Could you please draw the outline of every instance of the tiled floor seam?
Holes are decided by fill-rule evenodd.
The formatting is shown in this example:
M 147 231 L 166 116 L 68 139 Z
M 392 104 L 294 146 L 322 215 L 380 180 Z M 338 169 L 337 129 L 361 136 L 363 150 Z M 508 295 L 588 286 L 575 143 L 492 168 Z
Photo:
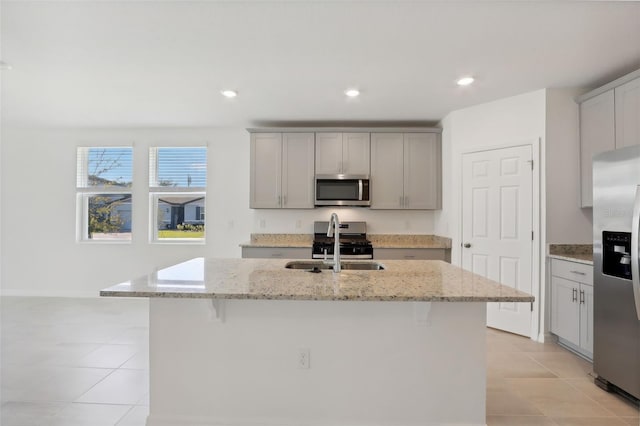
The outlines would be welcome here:
M 76 398 L 72 403 L 85 403 L 77 400 L 81 400 L 80 399 L 94 388 L 99 384 L 101 383 L 109 377 L 116 371 L 119 369 L 111 369 L 112 371 L 93 385 L 83 393 Z M 113 404 L 105 403 L 103 404 L 114 405 L 130 405 L 128 404 Z
M 132 405 L 128 411 L 119 419 L 118 419 L 114 425 L 115 426 L 121 425 L 122 421 L 135 409 L 135 405 Z
M 601 407 L 608 412 L 609 412 L 613 415 L 609 417 L 615 417 L 619 418 L 622 417 L 617 414 L 584 392 L 579 389 L 575 386 L 568 380 L 566 380 L 570 378 L 561 378 L 564 382 L 576 391 L 588 399 L 592 401 L 597 405 Z

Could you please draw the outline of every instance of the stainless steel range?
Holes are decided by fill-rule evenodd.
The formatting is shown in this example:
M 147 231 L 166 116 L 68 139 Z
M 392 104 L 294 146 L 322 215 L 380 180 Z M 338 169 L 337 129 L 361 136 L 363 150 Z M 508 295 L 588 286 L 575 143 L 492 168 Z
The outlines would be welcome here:
M 344 222 L 340 224 L 340 257 L 343 259 L 373 259 L 373 248 L 371 242 L 367 240 L 366 231 L 366 222 Z M 333 259 L 334 249 L 334 237 L 327 237 L 327 230 L 329 225 L 328 221 L 314 222 L 314 239 L 312 251 L 312 259 L 324 259 L 326 251 L 326 259 Z

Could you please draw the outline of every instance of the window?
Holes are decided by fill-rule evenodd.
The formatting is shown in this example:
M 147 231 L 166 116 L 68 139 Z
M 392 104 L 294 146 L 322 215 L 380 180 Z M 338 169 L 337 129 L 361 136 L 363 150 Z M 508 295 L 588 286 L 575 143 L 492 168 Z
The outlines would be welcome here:
M 167 241 L 200 242 L 204 241 L 205 233 L 205 218 L 207 163 L 207 147 L 156 147 L 150 149 L 150 180 L 149 184 L 151 205 L 151 235 L 153 241 Z
M 78 241 L 130 241 L 132 229 L 132 161 L 133 151 L 131 147 L 79 147 L 77 151 L 77 173 Z

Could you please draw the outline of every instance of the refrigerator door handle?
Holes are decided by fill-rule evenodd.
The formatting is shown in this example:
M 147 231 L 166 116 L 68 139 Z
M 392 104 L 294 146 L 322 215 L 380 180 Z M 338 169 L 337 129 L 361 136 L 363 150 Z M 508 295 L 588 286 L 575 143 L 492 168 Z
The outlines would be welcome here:
M 640 251 L 639 247 L 640 231 L 640 184 L 636 188 L 635 200 L 634 202 L 632 224 L 631 249 L 631 272 L 636 312 L 638 320 L 640 321 Z

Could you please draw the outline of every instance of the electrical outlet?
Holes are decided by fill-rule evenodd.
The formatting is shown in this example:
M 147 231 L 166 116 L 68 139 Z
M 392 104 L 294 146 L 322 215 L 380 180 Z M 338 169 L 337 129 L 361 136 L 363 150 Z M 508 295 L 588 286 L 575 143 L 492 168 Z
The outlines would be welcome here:
M 302 348 L 299 350 L 298 357 L 298 368 L 301 369 L 309 369 L 310 367 L 310 349 L 308 348 Z

